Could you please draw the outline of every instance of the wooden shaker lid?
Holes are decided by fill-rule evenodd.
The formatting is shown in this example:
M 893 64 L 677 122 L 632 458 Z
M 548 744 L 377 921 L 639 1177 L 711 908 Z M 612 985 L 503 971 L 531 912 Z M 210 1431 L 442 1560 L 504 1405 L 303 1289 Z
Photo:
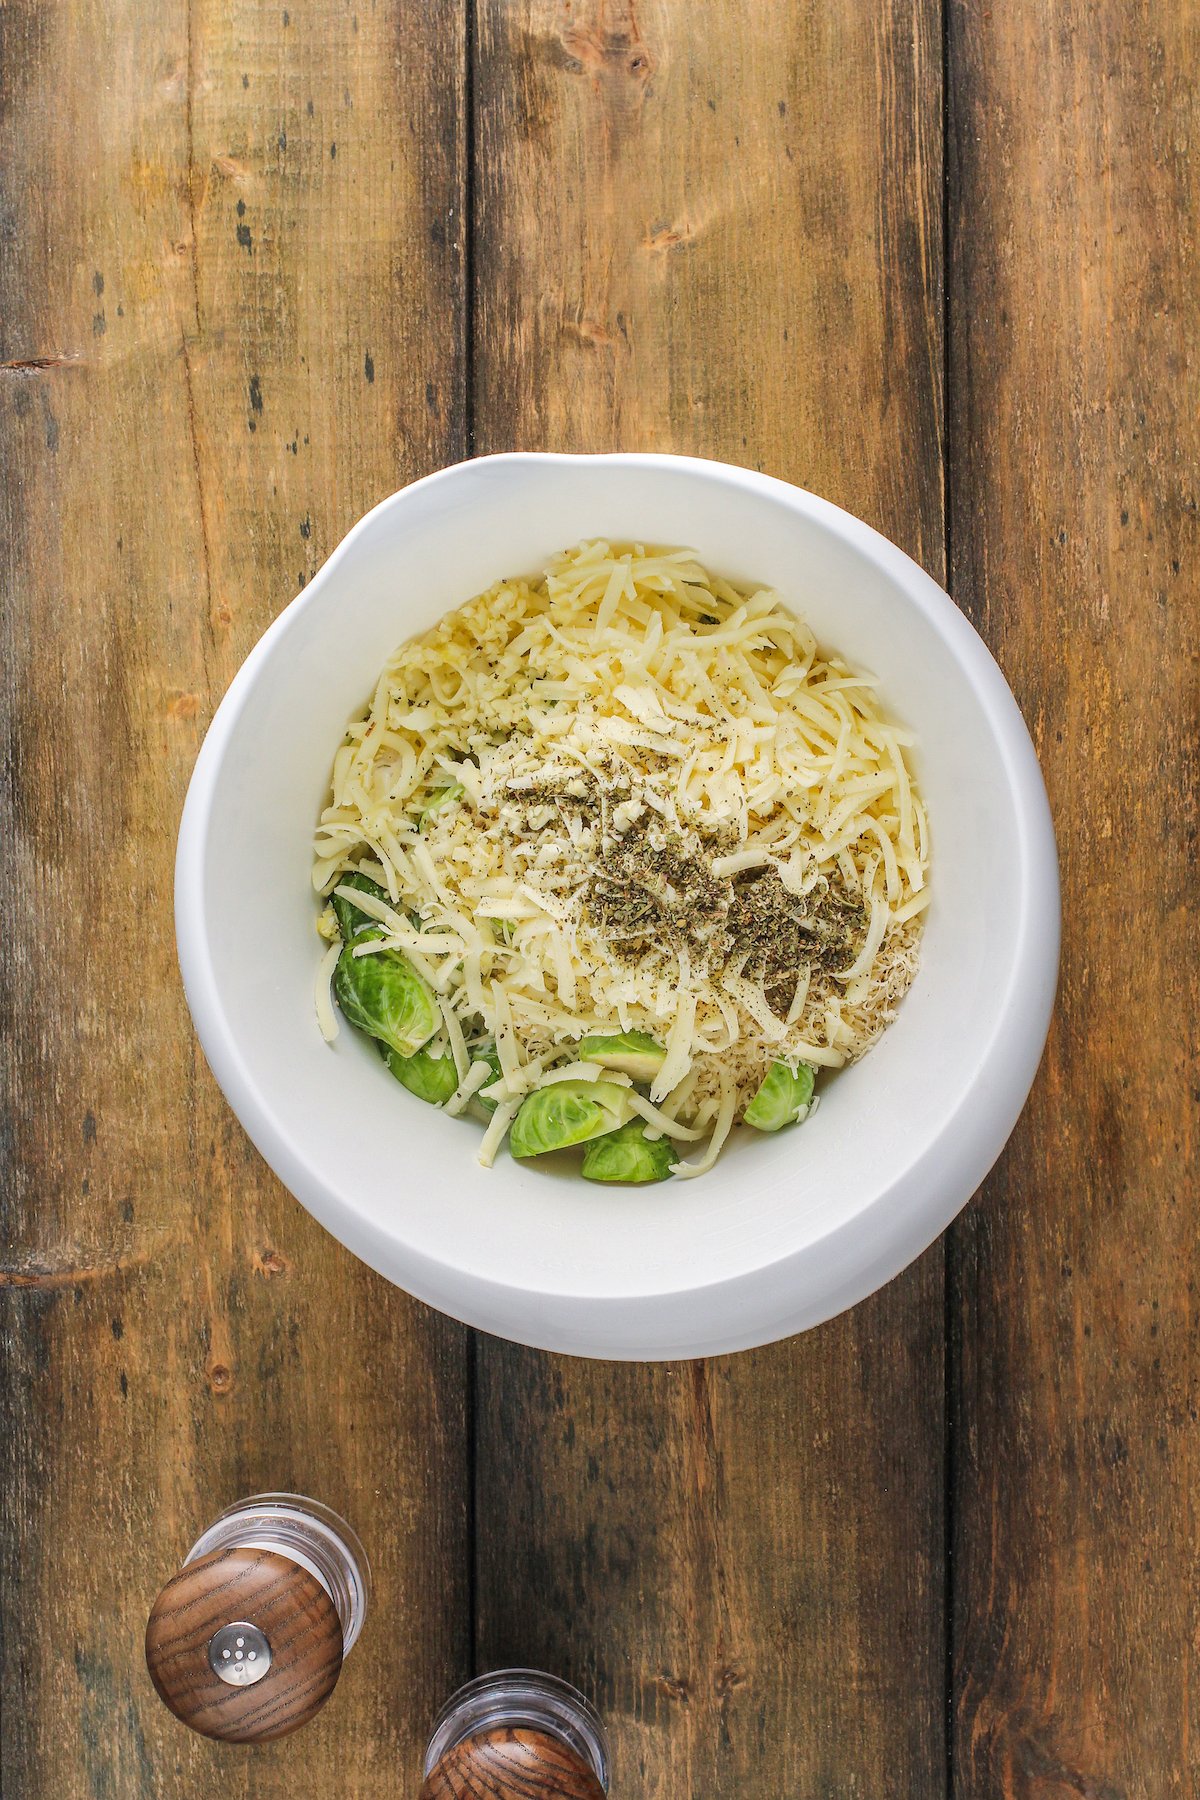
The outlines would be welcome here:
M 605 1800 L 605 1790 L 587 1764 L 558 1738 L 536 1729 L 497 1727 L 466 1738 L 443 1755 L 422 1786 L 419 1800 L 460 1800 L 469 1795 L 472 1800 Z
M 333 1601 L 311 1573 L 280 1553 L 241 1546 L 217 1549 L 185 1566 L 161 1591 L 149 1616 L 144 1650 L 151 1679 L 164 1703 L 184 1724 L 206 1736 L 229 1742 L 259 1743 L 284 1735 L 311 1720 L 335 1688 L 344 1650 L 341 1624 Z

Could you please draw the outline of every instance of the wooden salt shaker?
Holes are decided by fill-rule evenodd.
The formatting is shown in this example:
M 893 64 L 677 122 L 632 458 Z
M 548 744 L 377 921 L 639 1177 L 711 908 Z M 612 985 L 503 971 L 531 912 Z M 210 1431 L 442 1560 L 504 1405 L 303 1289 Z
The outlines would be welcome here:
M 227 1509 L 193 1546 L 181 1571 L 166 1584 L 153 1605 L 146 1631 L 146 1661 L 154 1686 L 169 1709 L 189 1728 L 225 1742 L 256 1743 L 278 1738 L 308 1722 L 331 1695 L 345 1658 L 361 1631 L 369 1595 L 369 1568 L 360 1543 L 345 1521 L 320 1503 L 293 1494 L 258 1495 Z
M 475 1800 L 605 1800 L 608 1791 L 609 1763 L 607 1739 L 601 1721 L 585 1697 L 567 1683 L 539 1672 L 518 1669 L 499 1671 L 480 1677 L 453 1695 L 437 1721 L 426 1755 L 420 1800 L 459 1800 L 468 1793 Z

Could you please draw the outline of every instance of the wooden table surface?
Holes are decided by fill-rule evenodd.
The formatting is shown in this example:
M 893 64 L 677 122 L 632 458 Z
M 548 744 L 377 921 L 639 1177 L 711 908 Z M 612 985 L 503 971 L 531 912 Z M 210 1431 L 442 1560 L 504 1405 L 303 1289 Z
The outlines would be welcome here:
M 613 1732 L 616 1796 L 681 1800 L 1184 1800 L 1200 1791 L 1196 1230 L 1197 326 L 1197 0 L 126 0 L 0 0 L 0 552 L 3 556 L 5 1126 L 0 1576 L 3 1794 L 16 1800 L 409 1795 L 439 1701 L 471 1672 L 519 1661 L 565 1673 L 595 1695 Z M 590 1365 L 481 1338 L 398 1293 L 336 1246 L 269 1176 L 224 1105 L 194 1043 L 175 965 L 171 854 L 187 779 L 211 711 L 257 637 L 370 504 L 438 465 L 507 447 L 692 451 L 768 470 L 837 500 L 896 540 L 949 588 L 995 652 L 1024 709 L 1043 761 L 1061 842 L 1066 934 L 1058 1015 L 1035 1093 L 1000 1166 L 948 1236 L 875 1298 L 818 1331 L 757 1353 L 668 1367 Z M 303 1736 L 253 1753 L 188 1735 L 155 1700 L 140 1654 L 146 1608 L 201 1528 L 239 1494 L 306 1489 L 349 1514 L 375 1561 L 375 1608 L 333 1701 Z

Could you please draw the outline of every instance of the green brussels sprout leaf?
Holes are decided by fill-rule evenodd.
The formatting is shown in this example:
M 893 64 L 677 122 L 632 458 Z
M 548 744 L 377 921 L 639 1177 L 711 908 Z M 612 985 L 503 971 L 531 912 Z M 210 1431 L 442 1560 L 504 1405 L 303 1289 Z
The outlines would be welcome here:
M 343 941 L 348 943 L 368 928 L 379 929 L 378 922 L 343 895 L 336 892 L 331 897 Z M 379 884 L 357 871 L 339 877 L 337 886 L 359 890 L 386 904 L 390 904 L 389 895 Z
M 494 1042 L 488 1041 L 471 1047 L 469 1053 L 471 1062 L 486 1062 L 491 1072 L 483 1085 L 487 1086 L 500 1079 L 503 1072 L 499 1057 Z M 477 1091 L 470 1102 L 470 1107 L 485 1119 L 489 1119 L 496 1109 L 498 1101 Z
M 408 1057 L 401 1056 L 386 1044 L 381 1044 L 385 1062 L 393 1076 L 417 1097 L 440 1107 L 454 1094 L 458 1086 L 458 1076 L 453 1057 L 448 1054 L 436 1057 L 423 1048 Z
M 336 998 L 349 1023 L 368 1033 L 403 1057 L 411 1057 L 430 1039 L 442 1019 L 430 989 L 400 952 L 388 950 L 356 958 L 348 943 L 337 961 L 333 984 Z M 356 941 L 362 942 L 364 933 L 359 933 Z
M 640 1030 L 606 1035 L 592 1035 L 584 1038 L 579 1045 L 579 1057 L 583 1060 L 597 1063 L 606 1068 L 629 1075 L 635 1081 L 653 1081 L 665 1059 L 665 1050 L 650 1036 Z
M 815 1071 L 808 1064 L 800 1063 L 794 1074 L 786 1063 L 776 1061 L 772 1065 L 744 1114 L 744 1122 L 761 1131 L 772 1132 L 797 1121 L 806 1112 L 812 1097 Z
M 584 1142 L 611 1132 L 626 1122 L 632 1111 L 628 1089 L 616 1084 L 597 1081 L 567 1080 L 534 1090 L 525 1099 L 511 1126 L 509 1148 L 514 1157 L 529 1157 Z
M 644 1121 L 636 1116 L 616 1131 L 589 1141 L 584 1148 L 581 1173 L 585 1179 L 601 1182 L 635 1184 L 657 1182 L 669 1177 L 678 1157 L 670 1140 L 664 1137 L 653 1141 L 646 1138 Z
M 460 782 L 454 781 L 447 785 L 437 789 L 421 809 L 418 816 L 418 831 L 423 834 L 433 816 L 462 798 L 465 790 Z

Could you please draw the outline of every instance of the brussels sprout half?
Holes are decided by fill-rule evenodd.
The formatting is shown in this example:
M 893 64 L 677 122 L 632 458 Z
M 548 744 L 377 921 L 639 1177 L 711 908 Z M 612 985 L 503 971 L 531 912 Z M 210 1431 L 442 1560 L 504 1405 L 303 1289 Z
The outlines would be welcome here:
M 406 1057 L 400 1055 L 386 1044 L 380 1044 L 384 1059 L 392 1075 L 415 1096 L 434 1105 L 441 1106 L 454 1094 L 458 1086 L 458 1076 L 453 1057 L 448 1054 L 436 1057 L 423 1048 Z
M 413 1056 L 431 1037 L 442 1019 L 430 989 L 399 951 L 387 950 L 356 958 L 350 944 L 345 945 L 336 965 L 333 984 L 336 998 L 347 1020 L 396 1052 L 401 1058 Z M 359 932 L 357 939 L 361 944 L 364 934 Z
M 665 1059 L 665 1050 L 649 1035 L 639 1030 L 613 1034 L 598 1034 L 585 1037 L 579 1045 L 579 1058 L 628 1075 L 635 1081 L 653 1081 Z
M 641 1184 L 661 1181 L 671 1175 L 677 1156 L 671 1141 L 665 1137 L 651 1141 L 646 1138 L 644 1121 L 635 1117 L 616 1131 L 591 1140 L 584 1148 L 581 1172 L 586 1180 L 611 1183 Z
M 800 1063 L 794 1074 L 785 1062 L 774 1062 L 745 1112 L 743 1122 L 761 1131 L 772 1132 L 797 1121 L 806 1111 L 811 1100 L 814 1083 L 814 1071 L 810 1065 Z
M 513 1157 L 524 1158 L 579 1144 L 611 1132 L 626 1122 L 632 1111 L 628 1089 L 616 1084 L 597 1081 L 567 1080 L 536 1089 L 526 1097 L 510 1128 L 509 1147 Z

